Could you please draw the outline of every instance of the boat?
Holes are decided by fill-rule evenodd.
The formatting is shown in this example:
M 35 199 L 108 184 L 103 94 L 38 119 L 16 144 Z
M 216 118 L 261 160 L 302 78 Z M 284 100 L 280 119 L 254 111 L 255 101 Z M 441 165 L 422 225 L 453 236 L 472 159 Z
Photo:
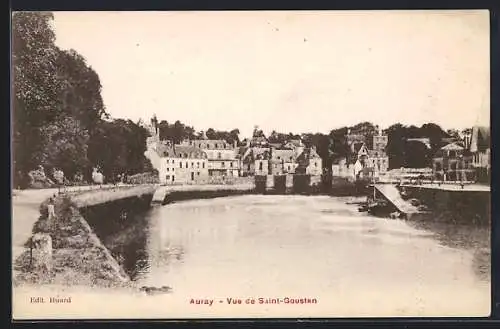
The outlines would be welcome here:
M 387 201 L 378 199 L 380 200 L 374 200 L 368 203 L 367 206 L 368 212 L 373 215 L 386 215 L 389 213 L 390 209 L 389 204 Z

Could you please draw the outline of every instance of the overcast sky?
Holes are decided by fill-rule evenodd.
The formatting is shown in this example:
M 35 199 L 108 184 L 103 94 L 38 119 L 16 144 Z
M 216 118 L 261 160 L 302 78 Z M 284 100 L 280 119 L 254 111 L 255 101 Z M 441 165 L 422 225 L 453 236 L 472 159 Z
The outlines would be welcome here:
M 435 122 L 446 128 L 462 128 L 477 124 L 489 124 L 489 20 L 487 11 L 386 11 L 352 12 L 55 12 L 56 44 L 65 49 L 73 48 L 83 55 L 99 75 L 103 86 L 102 95 L 108 112 L 114 117 L 148 120 L 154 114 L 170 122 L 178 120 L 193 126 L 198 130 L 239 128 L 244 136 L 250 134 L 255 124 L 267 133 L 273 129 L 282 132 L 328 132 L 332 129 L 368 120 L 384 128 L 396 122 L 419 125 L 426 122 Z

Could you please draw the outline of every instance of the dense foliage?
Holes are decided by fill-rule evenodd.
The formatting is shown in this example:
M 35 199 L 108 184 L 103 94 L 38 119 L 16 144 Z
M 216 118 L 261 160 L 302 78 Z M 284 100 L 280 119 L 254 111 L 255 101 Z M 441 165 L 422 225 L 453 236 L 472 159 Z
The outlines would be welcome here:
M 132 174 L 150 169 L 150 165 L 143 155 L 145 148 L 146 130 L 133 122 L 121 120 L 108 120 L 101 95 L 101 85 L 98 74 L 88 65 L 83 57 L 74 50 L 62 50 L 55 45 L 55 36 L 51 26 L 53 14 L 45 12 L 18 12 L 13 14 L 12 23 L 13 129 L 13 161 L 14 185 L 23 187 L 29 184 L 29 171 L 40 170 L 40 164 L 49 175 L 57 168 L 63 170 L 67 178 L 71 180 L 82 175 L 88 182 L 93 167 L 99 165 L 105 176 L 111 178 L 117 171 Z

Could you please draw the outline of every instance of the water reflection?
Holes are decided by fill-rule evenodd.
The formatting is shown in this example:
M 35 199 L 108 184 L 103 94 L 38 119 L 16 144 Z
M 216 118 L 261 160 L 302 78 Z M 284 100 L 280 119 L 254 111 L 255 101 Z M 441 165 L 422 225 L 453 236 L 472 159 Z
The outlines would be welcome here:
M 153 209 L 126 234 L 133 242 L 123 244 L 122 250 L 113 249 L 123 256 L 126 269 L 140 285 L 155 286 L 171 286 L 177 293 L 218 294 L 249 294 L 253 295 L 279 293 L 317 295 L 349 291 L 362 284 L 367 291 L 377 290 L 397 291 L 403 287 L 412 291 L 420 291 L 418 287 L 425 286 L 430 291 L 447 289 L 442 298 L 448 293 L 475 291 L 480 281 L 489 282 L 489 240 L 488 227 L 459 226 L 449 223 L 432 224 L 429 219 L 407 221 L 378 218 L 357 211 L 357 205 L 346 204 L 346 199 L 321 196 L 238 196 L 207 200 L 184 201 Z
M 448 214 L 446 221 L 445 216 L 440 216 L 440 220 L 436 221 L 432 215 L 425 215 L 415 216 L 407 223 L 411 226 L 423 231 L 432 232 L 435 239 L 442 245 L 453 248 L 466 250 L 473 254 L 472 267 L 479 280 L 489 281 L 491 274 L 491 226 L 489 218 L 478 221 L 471 221 L 467 224 L 462 221 L 458 222 L 453 220 L 453 214 Z

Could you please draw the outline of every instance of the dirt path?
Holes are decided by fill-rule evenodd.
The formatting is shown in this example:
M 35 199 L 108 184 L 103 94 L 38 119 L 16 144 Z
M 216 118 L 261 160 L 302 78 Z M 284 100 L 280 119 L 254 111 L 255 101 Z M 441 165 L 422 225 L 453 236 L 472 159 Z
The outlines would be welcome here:
M 58 192 L 56 187 L 55 189 L 23 190 L 22 191 L 16 190 L 13 191 L 12 202 L 12 258 L 12 262 L 24 251 L 24 243 L 28 240 L 31 235 L 33 226 L 40 216 L 39 209 L 41 203 L 48 198 Z
M 12 193 L 12 229 L 11 233 L 12 239 L 12 262 L 24 251 L 24 243 L 28 240 L 32 233 L 32 229 L 34 224 L 38 219 L 40 215 L 39 210 L 40 204 L 45 200 L 58 192 L 58 188 L 51 188 L 47 189 L 15 190 Z M 77 191 L 82 191 L 89 190 L 91 186 L 81 186 L 83 187 L 69 188 Z

